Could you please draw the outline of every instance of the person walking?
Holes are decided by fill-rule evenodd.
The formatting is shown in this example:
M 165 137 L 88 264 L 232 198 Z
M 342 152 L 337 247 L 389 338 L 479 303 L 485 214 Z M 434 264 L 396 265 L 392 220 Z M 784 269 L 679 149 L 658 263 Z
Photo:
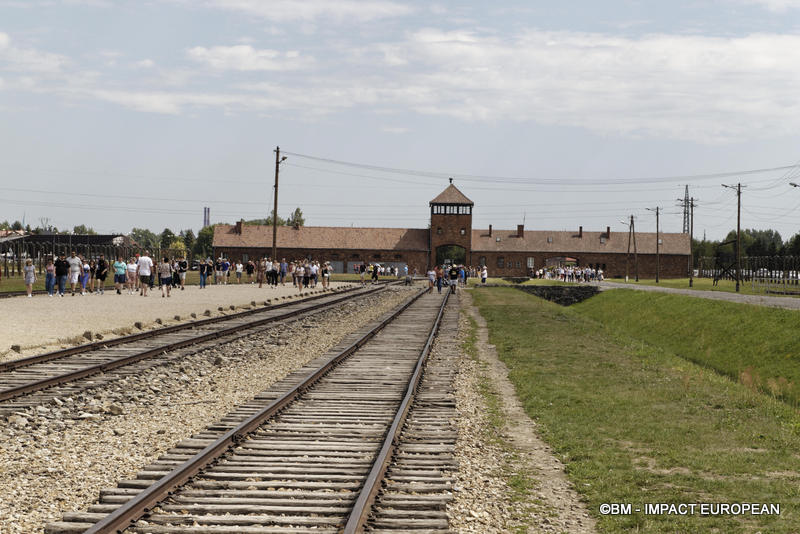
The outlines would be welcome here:
M 436 286 L 438 290 L 438 293 L 441 294 L 442 285 L 443 281 L 443 271 L 441 267 L 437 265 L 435 268 Z
M 149 251 L 145 251 L 144 255 L 139 257 L 137 265 L 137 275 L 140 281 L 140 296 L 147 296 L 147 291 L 150 286 L 151 277 L 153 273 L 154 264 L 152 260 L 149 256 Z
M 118 295 L 122 294 L 122 289 L 126 283 L 126 274 L 128 266 L 123 259 L 122 256 L 118 256 L 116 260 L 112 265 L 114 272 L 114 281 L 116 292 Z
M 199 283 L 199 288 L 201 289 L 205 288 L 206 283 L 206 279 L 208 271 L 208 262 L 204 261 L 198 265 Z
M 105 258 L 103 253 L 101 253 L 97 261 L 96 266 L 95 275 L 97 290 L 101 295 L 104 294 L 105 283 L 108 273 L 109 269 L 109 265 Z
M 46 275 L 45 286 L 49 297 L 53 297 L 55 289 L 55 285 L 56 281 L 54 263 L 52 259 L 53 258 L 49 258 L 45 267 Z
M 235 270 L 237 282 L 237 284 L 241 284 L 242 277 L 244 270 L 244 266 L 241 261 L 242 260 L 237 260 L 235 266 Z
M 127 264 L 126 281 L 128 289 L 128 294 L 132 294 L 136 291 L 137 273 L 137 267 L 136 258 L 131 258 L 129 263 Z
M 252 260 L 249 260 L 245 266 L 245 270 L 247 274 L 248 280 L 248 281 L 252 286 L 253 282 L 253 274 L 255 271 L 255 266 Z
M 453 264 L 448 271 L 449 279 L 450 293 L 455 294 L 457 289 L 459 274 L 459 269 Z
M 158 272 L 160 283 L 162 298 L 171 296 L 170 294 L 172 283 L 172 279 L 174 268 L 168 257 L 164 257 L 162 262 L 158 266 Z
M 58 285 L 60 298 L 64 296 L 68 279 L 70 275 L 70 265 L 67 261 L 64 254 L 61 254 L 59 258 L 54 263 L 56 280 Z
M 188 262 L 184 256 L 181 256 L 178 261 L 178 274 L 180 285 L 181 291 L 185 290 L 185 283 L 186 277 L 188 270 L 188 266 L 189 268 Z
M 484 265 L 481 270 L 481 275 L 480 273 L 482 285 L 483 284 L 487 284 L 486 283 L 488 276 L 488 271 L 486 265 Z
M 266 258 L 261 258 L 258 263 L 257 270 L 257 277 L 258 287 L 261 289 L 265 280 L 267 265 Z
M 76 252 L 73 250 L 70 255 L 70 257 L 66 260 L 69 266 L 69 282 L 71 286 L 71 294 L 74 296 L 82 271 L 82 267 L 83 263 L 81 259 L 77 257 Z
M 80 257 L 83 263 L 82 268 L 82 274 L 80 278 L 81 288 L 82 290 L 80 295 L 85 296 L 86 292 L 86 288 L 88 283 L 90 279 L 91 267 L 92 267 L 81 255 Z
M 28 298 L 32 298 L 33 285 L 36 279 L 35 267 L 34 267 L 32 259 L 28 258 L 25 263 L 25 265 L 23 268 L 24 280 L 26 288 Z
M 280 282 L 283 287 L 285 284 L 285 280 L 288 270 L 288 265 L 285 258 L 282 258 L 280 264 Z

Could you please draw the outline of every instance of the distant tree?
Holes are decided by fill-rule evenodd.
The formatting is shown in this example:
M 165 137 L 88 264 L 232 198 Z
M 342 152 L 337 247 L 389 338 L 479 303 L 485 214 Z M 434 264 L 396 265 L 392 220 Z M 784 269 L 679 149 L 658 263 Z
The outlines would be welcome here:
M 193 250 L 194 245 L 196 238 L 194 232 L 190 229 L 186 230 L 182 230 L 180 235 L 183 240 L 186 250 Z
M 182 237 L 177 236 L 168 244 L 168 248 L 178 253 L 185 254 L 187 250 L 187 248 Z
M 291 226 L 303 226 L 305 221 L 304 222 L 304 217 L 301 209 L 298 206 L 290 215 L 286 222 L 286 225 Z
M 785 249 L 785 254 L 795 256 L 800 256 L 800 233 L 797 233 L 790 238 L 787 242 Z
M 212 252 L 213 237 L 215 225 L 210 225 L 201 229 L 198 233 L 197 238 L 195 241 L 193 251 L 196 256 L 200 258 L 205 258 L 210 256 Z
M 11 226 L 7 220 L 6 220 L 1 223 L 0 224 L 0 230 L 10 230 L 11 228 Z
M 13 222 L 10 228 L 12 230 L 22 230 L 23 228 L 23 226 L 21 222 L 17 220 Z
M 160 246 L 163 248 L 169 248 L 170 243 L 175 239 L 176 236 L 170 229 L 166 228 L 161 232 L 159 239 L 160 241 Z
M 148 229 L 138 228 L 133 228 L 128 236 L 140 246 L 147 248 L 155 248 L 159 246 L 160 242 L 160 237 Z
M 26 224 L 25 229 L 26 232 L 31 233 L 32 230 L 30 224 Z
M 94 229 L 83 224 L 73 227 L 73 234 L 86 235 L 95 235 L 98 233 Z

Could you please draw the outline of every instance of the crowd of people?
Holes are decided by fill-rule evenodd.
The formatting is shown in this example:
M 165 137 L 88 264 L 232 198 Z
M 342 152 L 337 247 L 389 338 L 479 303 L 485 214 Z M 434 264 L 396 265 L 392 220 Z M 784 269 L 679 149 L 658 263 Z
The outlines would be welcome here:
M 333 268 L 329 262 L 325 262 L 306 260 L 297 260 L 288 262 L 283 257 L 280 262 L 266 257 L 256 261 L 250 260 L 244 262 L 240 260 L 234 261 L 220 257 L 216 261 L 209 259 L 199 265 L 200 283 L 200 289 L 205 288 L 211 277 L 213 284 L 224 285 L 230 283 L 232 276 L 237 284 L 241 284 L 246 275 L 246 283 L 255 284 L 260 288 L 265 284 L 274 288 L 280 285 L 285 287 L 287 278 L 291 281 L 292 286 L 298 289 L 301 294 L 304 289 L 317 287 L 318 282 L 324 288 L 328 288 Z
M 479 269 L 471 266 L 457 265 L 454 264 L 450 265 L 438 265 L 428 271 L 427 276 L 430 289 L 436 287 L 440 294 L 443 287 L 449 287 L 452 294 L 455 293 L 458 287 L 467 287 L 469 278 L 480 276 L 481 283 L 485 284 L 488 277 L 488 270 L 485 265 Z
M 604 280 L 604 273 L 602 269 L 590 267 L 568 266 L 559 266 L 557 267 L 542 268 L 532 272 L 532 278 L 557 280 L 576 283 L 585 282 L 599 282 Z
M 49 297 L 58 296 L 63 297 L 69 289 L 70 295 L 104 294 L 107 280 L 112 279 L 117 294 L 127 291 L 130 295 L 138 292 L 143 296 L 158 283 L 164 297 L 168 297 L 172 288 L 185 289 L 186 274 L 189 269 L 188 261 L 183 256 L 171 259 L 165 256 L 161 261 L 153 260 L 147 251 L 142 255 L 137 254 L 127 260 L 121 256 L 113 260 L 101 253 L 97 259 L 89 259 L 72 251 L 68 257 L 64 254 L 47 260 L 45 267 L 45 289 Z M 33 286 L 37 278 L 36 270 L 31 259 L 27 259 L 23 272 L 28 298 L 32 297 Z

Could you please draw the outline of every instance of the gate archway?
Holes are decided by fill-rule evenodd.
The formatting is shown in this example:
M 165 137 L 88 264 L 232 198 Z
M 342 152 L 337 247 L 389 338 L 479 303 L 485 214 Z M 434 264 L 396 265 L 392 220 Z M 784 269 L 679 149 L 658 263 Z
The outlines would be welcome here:
M 443 245 L 436 248 L 436 264 L 441 265 L 445 263 L 458 264 L 466 264 L 466 249 L 458 245 Z

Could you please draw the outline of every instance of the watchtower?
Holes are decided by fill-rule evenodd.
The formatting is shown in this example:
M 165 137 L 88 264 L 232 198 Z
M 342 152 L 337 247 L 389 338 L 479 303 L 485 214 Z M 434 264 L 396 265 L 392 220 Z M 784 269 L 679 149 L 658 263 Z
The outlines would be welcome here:
M 472 225 L 472 210 L 474 203 L 452 184 L 452 177 L 449 186 L 429 203 L 431 210 L 430 239 L 430 265 L 441 264 L 449 260 L 454 263 L 465 263 L 471 249 Z

